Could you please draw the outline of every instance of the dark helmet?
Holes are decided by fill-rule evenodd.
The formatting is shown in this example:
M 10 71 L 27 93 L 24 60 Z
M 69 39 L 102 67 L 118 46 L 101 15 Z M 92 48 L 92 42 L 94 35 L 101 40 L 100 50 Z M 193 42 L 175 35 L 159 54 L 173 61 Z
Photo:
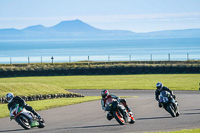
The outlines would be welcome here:
M 156 85 L 157 89 L 160 90 L 162 89 L 163 85 L 161 82 L 158 82 Z
M 8 103 L 12 102 L 12 101 L 14 97 L 14 95 L 12 93 L 8 93 L 6 96 L 6 100 Z
M 108 90 L 105 90 L 101 91 L 101 94 L 103 98 L 104 98 L 109 95 L 109 91 Z

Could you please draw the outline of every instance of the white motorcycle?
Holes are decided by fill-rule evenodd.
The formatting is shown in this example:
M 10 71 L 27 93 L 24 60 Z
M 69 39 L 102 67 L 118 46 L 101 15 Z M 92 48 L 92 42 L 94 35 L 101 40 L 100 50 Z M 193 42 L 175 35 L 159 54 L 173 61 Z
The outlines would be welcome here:
M 45 122 L 43 118 L 40 118 L 40 119 L 32 113 L 31 112 L 26 110 L 25 108 L 19 107 L 19 104 L 15 104 L 17 105 L 11 107 L 10 110 L 10 117 L 11 121 L 12 119 L 16 119 L 14 120 L 25 129 L 29 129 L 33 127 L 44 128 L 45 126 Z

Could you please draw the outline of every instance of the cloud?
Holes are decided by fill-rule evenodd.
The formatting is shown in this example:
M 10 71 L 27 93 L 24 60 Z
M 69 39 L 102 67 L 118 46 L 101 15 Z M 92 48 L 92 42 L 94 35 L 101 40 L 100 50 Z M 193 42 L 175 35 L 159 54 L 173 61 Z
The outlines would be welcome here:
M 51 17 L 22 17 L 4 18 L 0 18 L 0 21 L 53 21 L 58 20 L 56 21 L 71 20 L 78 19 L 83 20 L 87 20 L 87 22 L 106 22 L 123 21 L 161 21 L 166 20 L 164 21 L 174 20 L 178 20 L 189 19 L 187 20 L 194 19 L 200 19 L 200 12 L 195 12 L 197 13 L 180 13 L 162 14 L 142 14 L 118 15 L 87 15 L 89 16 L 84 15 L 80 16 L 69 16 Z
M 121 21 L 163 21 L 180 20 L 187 20 L 200 19 L 200 12 L 196 13 L 182 13 L 166 14 L 144 14 L 128 15 L 115 15 L 99 16 L 88 16 L 86 17 L 82 16 L 83 19 L 86 19 L 87 17 L 87 21 L 102 21 L 106 22 Z

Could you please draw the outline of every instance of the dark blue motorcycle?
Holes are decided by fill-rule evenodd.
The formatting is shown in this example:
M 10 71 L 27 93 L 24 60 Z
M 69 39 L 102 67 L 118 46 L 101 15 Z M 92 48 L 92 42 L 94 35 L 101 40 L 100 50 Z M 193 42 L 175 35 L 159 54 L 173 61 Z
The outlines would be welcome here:
M 168 91 L 162 91 L 160 94 L 160 99 L 159 101 L 162 106 L 166 111 L 170 113 L 172 117 L 178 117 L 180 115 L 178 103 L 177 102 Z

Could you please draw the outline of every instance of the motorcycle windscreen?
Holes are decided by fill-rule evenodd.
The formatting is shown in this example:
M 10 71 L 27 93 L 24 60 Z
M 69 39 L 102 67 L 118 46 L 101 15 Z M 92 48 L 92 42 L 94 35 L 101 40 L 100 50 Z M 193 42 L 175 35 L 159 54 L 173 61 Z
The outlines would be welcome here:
M 161 93 L 160 91 L 160 96 L 165 97 L 169 97 L 167 96 L 171 94 L 167 91 L 162 91 Z
M 162 91 L 160 94 L 160 102 L 165 103 L 169 102 L 169 98 L 168 98 L 170 94 L 170 93 L 166 91 Z

